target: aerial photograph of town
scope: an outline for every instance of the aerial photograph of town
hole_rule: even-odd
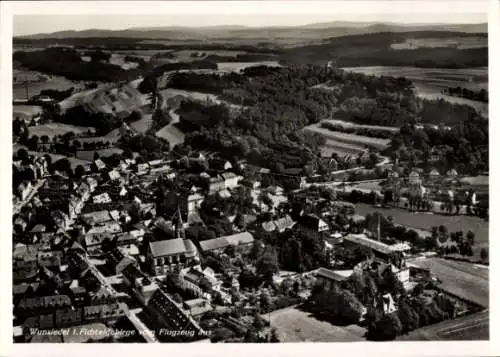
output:
[[[477,14],[450,13],[396,16],[304,16],[292,21],[288,16],[234,17],[201,16],[117,15],[107,23],[98,15],[16,15],[13,19],[12,58],[12,343],[169,343],[173,342],[242,343],[412,341],[489,341],[489,227],[488,14],[479,5]]]

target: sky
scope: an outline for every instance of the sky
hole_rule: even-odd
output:
[[[87,2],[86,10],[91,13],[76,15],[66,13],[53,14],[59,12],[78,10],[76,6],[64,9],[56,7],[51,10],[37,10],[35,15],[29,13],[35,12],[32,7],[20,12],[27,13],[13,15],[13,35],[18,36],[41,33],[48,33],[67,30],[104,29],[116,30],[137,27],[183,26],[194,27],[237,25],[253,27],[276,26],[295,26],[316,23],[336,21],[421,23],[480,23],[487,22],[487,8],[482,1],[477,0],[473,7],[464,6],[471,2],[456,0],[452,3],[436,0],[427,7],[424,1],[387,1],[385,3],[373,1],[342,3],[331,1],[320,11],[313,11],[314,7],[296,8],[288,3],[286,7],[279,6],[279,15],[275,3],[274,7],[265,7],[266,2],[261,2],[259,8],[243,6],[251,2],[230,3],[226,6],[213,6],[179,7],[172,9],[161,7],[154,11],[155,15],[144,13],[149,7],[135,4],[135,8],[126,2],[119,2],[124,4],[120,11],[134,11],[135,15],[115,13],[117,2],[113,2],[114,13],[109,13],[110,9],[105,7],[91,6],[93,2]],[[158,4],[153,4],[151,10],[155,8]],[[405,3],[414,5],[401,5]]]

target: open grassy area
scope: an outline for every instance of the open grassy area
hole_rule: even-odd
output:
[[[470,301],[486,308],[489,306],[489,269],[477,266],[471,263],[458,261],[447,260],[440,258],[428,258],[430,259],[416,260],[410,263],[423,268],[429,268],[442,282],[440,286],[446,291]]]
[[[36,135],[40,137],[44,135],[48,136],[50,139],[56,135],[63,135],[69,132],[72,132],[76,134],[81,134],[86,133],[90,130],[91,132],[95,130],[92,128],[76,126],[67,124],[59,123],[49,123],[31,127],[29,129],[30,136]]]
[[[475,233],[475,244],[473,248],[475,258],[479,258],[480,249],[484,247],[487,248],[489,240],[489,222],[485,221],[479,217],[459,215],[453,216],[437,214],[413,213],[402,209],[392,208],[377,208],[373,206],[365,204],[356,204],[356,213],[364,215],[378,211],[385,216],[392,216],[395,223],[403,225],[411,228],[415,228],[430,231],[432,227],[442,225],[447,226],[448,232],[463,231],[465,235],[469,230]]]
[[[366,330],[358,325],[340,326],[335,326],[328,322],[318,320],[309,313],[295,307],[278,310],[270,314],[271,326],[276,328],[281,342],[348,342],[365,341],[364,335]]]
[[[223,62],[217,63],[218,71],[225,72],[239,71],[249,67],[262,66],[280,67],[281,65],[277,62],[279,61],[263,61],[259,62]]]

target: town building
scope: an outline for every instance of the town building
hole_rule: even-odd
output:
[[[155,275],[163,275],[169,272],[177,269],[181,269],[187,266],[197,264],[199,260],[198,252],[191,240],[179,238],[174,239],[150,242],[148,247],[147,258],[151,273]]]
[[[219,253],[229,246],[240,246],[242,247],[251,245],[254,241],[254,237],[248,232],[242,232],[240,233],[209,240],[201,241],[200,244],[201,249],[204,253],[209,251]]]
[[[305,214],[300,217],[296,225],[297,230],[306,234],[314,236],[318,236],[328,234],[329,230],[329,227],[327,223],[317,216],[313,214]]]

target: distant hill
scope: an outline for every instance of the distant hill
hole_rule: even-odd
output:
[[[193,28],[187,27],[168,27],[134,28],[119,30],[113,30],[91,29],[79,31],[62,31],[45,34],[39,34],[16,37],[35,40],[40,39],[89,38],[105,38],[103,37],[146,39],[188,40],[200,40],[209,39],[216,40],[238,38],[262,40],[283,39],[309,39],[328,38],[352,35],[370,34],[382,32],[434,31],[449,31],[467,33],[487,33],[487,24],[454,24],[450,25],[434,24],[422,24],[412,25],[389,23],[347,22],[339,22],[319,23],[293,27],[265,27],[259,28],[240,26],[224,26]]]

